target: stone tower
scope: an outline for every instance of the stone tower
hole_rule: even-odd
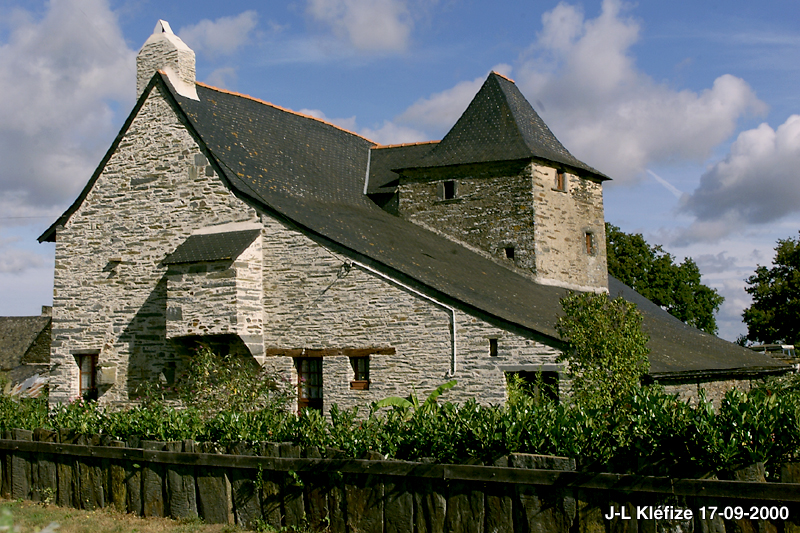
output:
[[[607,291],[607,272],[602,183],[609,178],[573,157],[556,138],[511,80],[492,72],[465,112],[445,137],[425,150],[414,149],[416,154],[391,168],[399,177],[396,183],[397,212],[400,216],[451,238],[543,284],[585,291]],[[398,147],[411,155],[409,148]]]
[[[155,27],[153,34],[148,38],[137,55],[137,95],[140,95],[151,79],[154,73],[159,70],[165,72],[178,93],[184,96],[197,99],[195,85],[196,80],[195,65],[195,53],[177,36],[173,33],[168,23],[163,20],[159,20]]]

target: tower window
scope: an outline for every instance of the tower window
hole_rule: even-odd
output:
[[[512,247],[505,247],[504,249],[506,258],[509,259],[514,259],[515,257],[515,249],[512,245]]]
[[[555,184],[554,188],[559,191],[567,191],[567,184],[566,175],[563,170],[556,170]]]
[[[442,200],[447,200],[456,198],[457,187],[456,189],[456,182],[452,180],[442,182],[440,196]]]
[[[589,255],[595,255],[595,250],[594,235],[590,232],[585,232],[585,241],[586,253]]]

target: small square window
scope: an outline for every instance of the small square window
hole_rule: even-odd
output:
[[[515,248],[513,247],[505,247],[504,249],[506,258],[509,259],[514,259],[515,257]]]
[[[498,356],[498,339],[496,338],[490,338],[489,341],[489,352],[491,357],[495,357]]]
[[[369,357],[351,357],[350,360],[353,371],[353,379],[350,384],[350,388],[356,390],[369,390]]]
[[[442,182],[441,199],[446,200],[455,199],[457,190],[456,186],[456,182],[452,180]]]

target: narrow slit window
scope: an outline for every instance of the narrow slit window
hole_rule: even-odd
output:
[[[504,248],[505,252],[505,255],[507,259],[514,259],[515,257],[515,249],[512,245],[512,247],[506,247]]]
[[[556,173],[555,185],[555,189],[561,191],[566,191],[566,182],[567,184],[565,172],[562,170],[557,170]]]
[[[489,353],[491,357],[494,357],[498,356],[498,339],[496,338],[490,338],[489,341]]]
[[[586,253],[589,255],[595,255],[595,250],[594,237],[591,232],[585,232],[585,239]]]

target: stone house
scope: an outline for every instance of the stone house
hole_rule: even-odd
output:
[[[161,20],[137,58],[139,99],[111,147],[72,206],[39,239],[56,243],[51,386],[51,402],[65,402],[90,391],[107,403],[126,403],[139,383],[160,379],[170,381],[191,359],[189,347],[203,340],[221,351],[244,354],[298,382],[298,406],[327,409],[333,402],[344,408],[411,391],[412,386],[423,393],[454,377],[459,382],[448,397],[498,404],[505,401],[507,372],[540,372],[554,384],[565,378],[556,360],[564,346],[554,329],[562,297],[570,290],[618,292],[640,305],[650,337],[652,376],[690,393],[701,383],[716,382],[723,387],[767,373],[784,371],[785,365],[686,326],[607,275],[602,188],[608,177],[573,157],[557,140],[511,80],[492,72],[464,114],[442,141],[385,147],[328,123],[249,97],[195,82],[193,53]]]

